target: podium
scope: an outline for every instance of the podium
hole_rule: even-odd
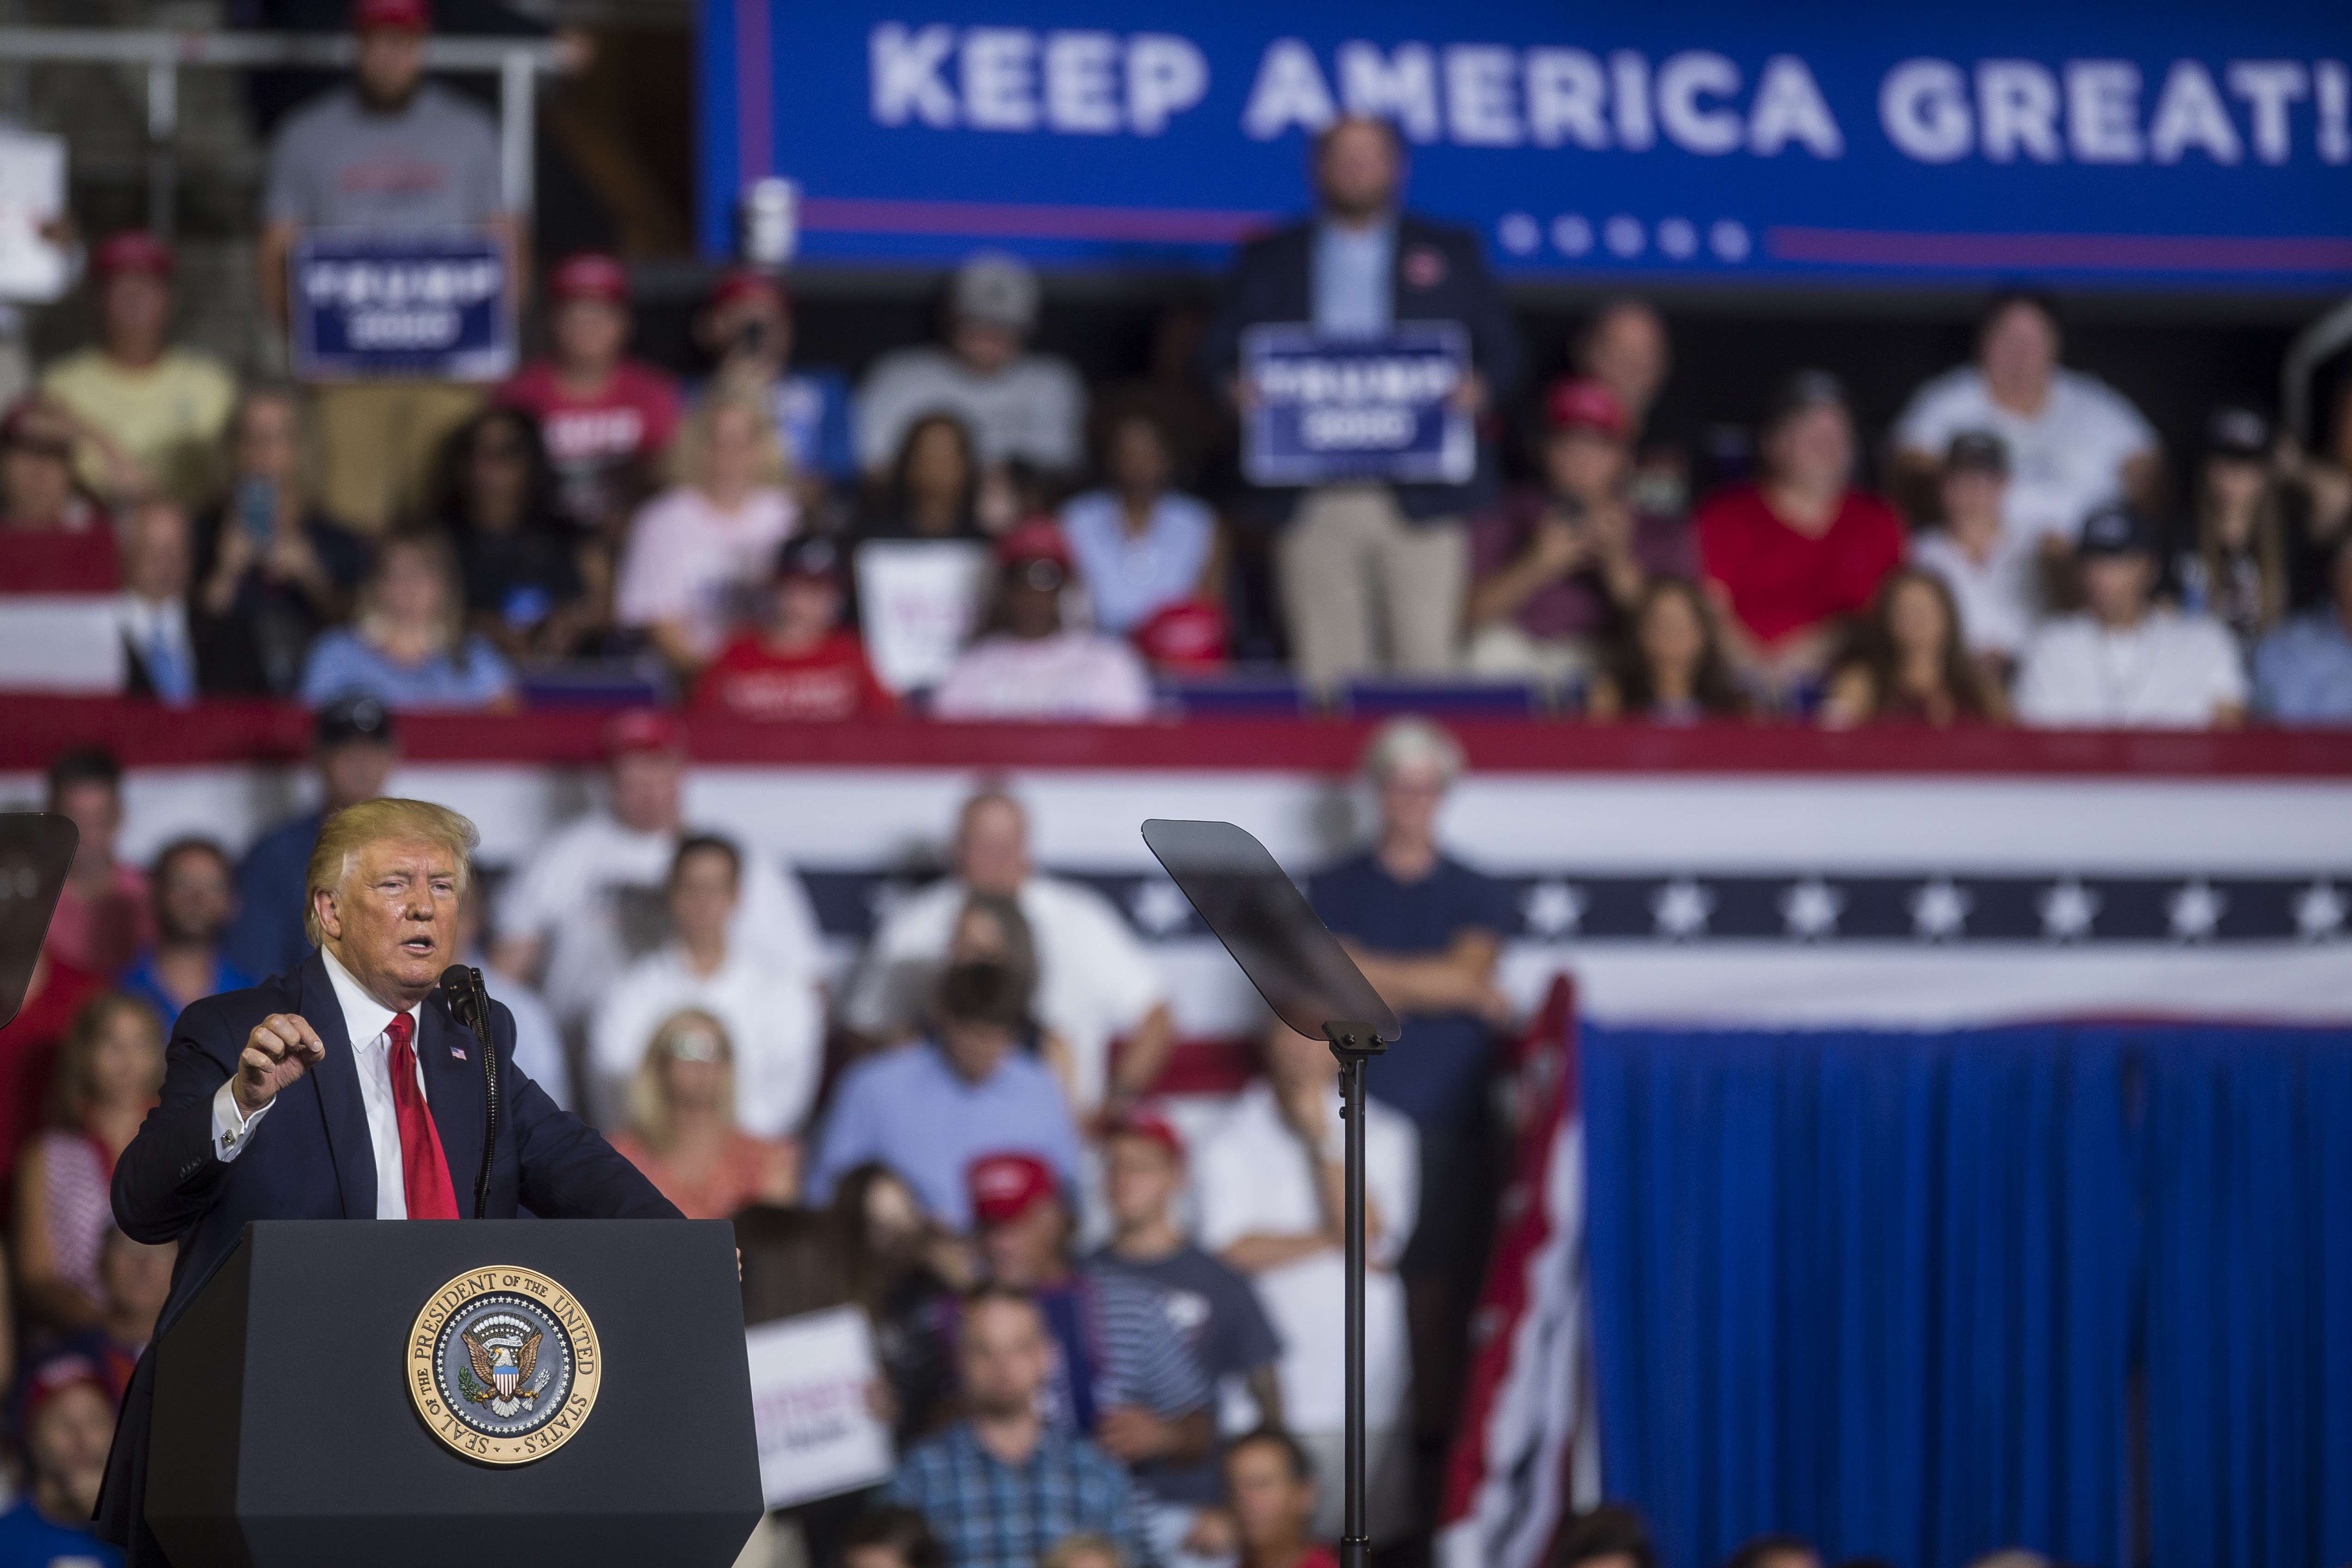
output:
[[[763,1511],[732,1230],[724,1222],[523,1220],[446,1223],[257,1222],[158,1343],[145,1508],[149,1525],[175,1568],[398,1568],[457,1560],[572,1568],[727,1568]]]

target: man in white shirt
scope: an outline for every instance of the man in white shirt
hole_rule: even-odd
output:
[[[684,1008],[708,1012],[726,1026],[735,1068],[737,1121],[743,1130],[761,1138],[782,1139],[798,1134],[814,1100],[823,1059],[824,1025],[814,983],[806,973],[769,969],[730,938],[740,899],[742,858],[734,843],[714,835],[688,837],[677,848],[668,882],[668,902],[674,939],[629,967],[599,1008],[590,1026],[590,1058],[596,1114],[605,1127],[626,1125],[628,1089],[660,1025]]]
[[[2125,500],[2146,509],[2155,501],[2162,480],[2160,443],[2152,426],[2128,399],[2094,376],[2060,367],[2061,334],[2052,306],[2033,294],[2008,293],[1995,300],[1979,324],[1977,361],[1929,381],[1915,394],[1895,425],[1897,494],[1932,493],[1942,456],[1952,438],[1964,430],[1987,430],[2000,437],[2008,449],[2010,481],[2003,506],[2007,523],[2022,537],[2051,535],[2070,545],[2084,518],[2100,505]]]
[[[1035,1022],[1062,1039],[1072,1056],[1072,1110],[1082,1122],[1101,1110],[1120,1110],[1145,1094],[1164,1067],[1175,1038],[1164,983],[1139,941],[1109,902],[1089,888],[1036,873],[1030,860],[1026,813],[1001,790],[973,795],[961,814],[953,851],[953,875],[903,900],[883,921],[860,964],[842,1007],[845,1026],[876,1042],[896,1042],[913,1037],[925,1025],[931,989],[947,957],[965,900],[975,891],[1015,898],[1031,928],[1038,962]],[[1115,1074],[1109,1060],[1111,1041],[1125,1038]]]
[[[2048,623],[2031,643],[2020,677],[2015,705],[2023,722],[2046,726],[2140,728],[2233,727],[2243,720],[2248,691],[2237,646],[2224,627],[2208,616],[2150,606],[2158,572],[2157,543],[2151,527],[2126,507],[2100,509],[2085,520],[2077,547],[2086,612]]]
[[[503,891],[493,952],[500,969],[536,984],[566,1028],[581,1027],[632,960],[654,950],[667,937],[664,891],[683,831],[682,790],[686,763],[682,731],[675,717],[641,709],[619,715],[606,731],[611,804],[589,812],[545,842]],[[731,937],[756,961],[782,973],[814,975],[820,968],[814,914],[799,882],[770,857],[749,858]]]
[[[487,1142],[481,1038],[436,995],[441,973],[457,958],[458,916],[477,835],[471,823],[444,807],[415,800],[380,799],[348,807],[326,823],[307,875],[307,927],[320,948],[293,973],[192,1004],[177,1023],[159,1102],[116,1166],[113,1212],[126,1236],[149,1245],[177,1241],[182,1261],[156,1330],[160,1341],[255,1220],[456,1220],[474,1213]],[[493,1001],[485,1026],[499,1062],[499,1127],[480,1207],[488,1218],[513,1218],[523,1205],[545,1217],[678,1217],[677,1209],[602,1138],[555,1106],[512,1058],[513,1023]],[[130,1385],[99,1511],[100,1533],[119,1544],[140,1533],[131,1562],[164,1561],[142,1521],[154,1386],[152,1356],[142,1356]]]
[[[1344,1360],[1339,1324],[1344,1308],[1343,1133],[1332,1058],[1327,1042],[1300,1036],[1276,1024],[1267,1037],[1267,1076],[1253,1082],[1200,1147],[1194,1165],[1201,1244],[1252,1279],[1284,1345],[1277,1371],[1285,1421],[1314,1458],[1319,1483],[1318,1534],[1336,1536],[1343,1491]],[[1417,1134],[1410,1120],[1374,1099],[1366,1103],[1366,1374],[1367,1466],[1373,1473],[1404,1423],[1410,1371],[1404,1290],[1395,1270],[1414,1229],[1419,1185]],[[1374,1534],[1381,1535],[1380,1502],[1396,1489],[1374,1487]]]
[[[2008,485],[2007,447],[1999,437],[1985,431],[1966,431],[1953,437],[1945,452],[1940,485],[1942,527],[1915,536],[1913,561],[1946,583],[1959,614],[1963,638],[1970,654],[2003,679],[2022,650],[2039,613],[2045,550],[2007,527],[2003,510]]]
[[[1083,380],[1064,359],[1024,352],[1035,325],[1041,290],[1035,275],[1024,262],[1005,253],[983,251],[969,258],[955,274],[948,310],[945,343],[902,349],[885,355],[866,376],[856,398],[856,454],[859,467],[871,476],[887,475],[907,430],[925,415],[944,412],[957,416],[971,431],[982,463],[992,468],[1016,459],[1052,474],[1069,473],[1081,466],[1087,400]]]

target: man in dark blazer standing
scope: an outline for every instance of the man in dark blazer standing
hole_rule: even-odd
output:
[[[478,835],[464,816],[426,802],[385,798],[350,806],[327,820],[308,865],[308,927],[319,948],[293,973],[190,1005],[175,1024],[160,1103],[118,1163],[111,1187],[115,1221],[135,1241],[180,1247],[172,1289],[156,1329],[158,1342],[239,1240],[247,1221],[268,1219],[457,1219],[471,1214],[486,1122],[478,1039],[451,1014],[436,989],[442,971],[456,960],[458,910]],[[500,1123],[486,1205],[489,1217],[515,1217],[519,1205],[547,1217],[678,1217],[677,1212],[636,1169],[514,1067],[512,1016],[494,1003],[489,1033],[499,1061]],[[129,1547],[131,1568],[164,1562],[142,1519],[153,1375],[152,1350],[141,1359],[125,1398],[97,1513],[101,1535]]]
[[[1316,141],[1313,165],[1319,211],[1244,247],[1202,354],[1212,378],[1240,400],[1247,395],[1237,376],[1242,333],[1259,323],[1305,323],[1329,336],[1377,337],[1402,322],[1453,321],[1466,329],[1474,373],[1456,396],[1475,418],[1508,395],[1520,369],[1517,333],[1473,235],[1399,210],[1404,156],[1395,131],[1385,120],[1351,116],[1337,120]],[[1491,455],[1482,440],[1478,472],[1466,485],[1350,483],[1260,494],[1259,519],[1282,529],[1274,550],[1279,591],[1295,666],[1308,686],[1324,691],[1350,676],[1381,669],[1433,675],[1454,668],[1470,569],[1466,514],[1490,496],[1494,480]]]

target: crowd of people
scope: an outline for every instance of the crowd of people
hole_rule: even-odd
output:
[[[543,669],[625,658],[692,708],[777,721],[877,717],[1140,719],[1242,654],[1279,653],[1308,701],[1339,700],[1357,678],[1511,682],[1553,710],[1662,722],[1776,715],[1843,726],[1883,721],[2192,726],[2352,721],[2352,395],[2304,443],[2250,407],[2215,407],[2197,450],[2170,454],[2126,393],[2067,364],[2061,310],[2034,294],[2003,293],[1983,310],[1972,360],[1922,384],[1886,432],[1864,433],[1834,375],[1798,366],[1758,402],[1750,462],[1702,464],[1652,420],[1679,367],[1664,318],[1635,297],[1604,302],[1568,343],[1569,374],[1535,387],[1521,367],[1549,356],[1517,323],[1474,239],[1405,205],[1402,151],[1385,121],[1343,117],[1315,145],[1311,215],[1244,247],[1186,373],[1091,388],[1070,363],[1034,348],[1042,284],[1012,255],[976,253],[953,274],[933,342],[887,352],[856,379],[795,359],[795,304],[782,275],[743,267],[719,277],[693,321],[694,364],[664,368],[634,357],[630,271],[609,254],[555,257],[540,272],[544,352],[499,385],[406,378],[296,385],[248,379],[175,339],[174,255],[145,232],[110,235],[87,258],[98,341],[56,360],[0,422],[0,558],[118,591],[132,691],[178,704],[211,695],[371,696],[394,708],[511,708]],[[518,304],[535,269],[498,185],[488,118],[423,75],[423,0],[360,0],[355,77],[277,127],[269,158],[260,292],[282,322],[287,260],[307,231],[487,232],[506,252]],[[1475,468],[1465,482],[1253,487],[1232,452],[1255,397],[1241,346],[1252,326],[1302,321],[1332,337],[1377,337],[1399,321],[1457,323],[1471,363],[1455,400],[1476,431]]]

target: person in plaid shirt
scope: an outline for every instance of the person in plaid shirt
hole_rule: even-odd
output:
[[[963,1302],[957,1344],[965,1418],[906,1453],[888,1489],[888,1500],[919,1510],[946,1546],[951,1568],[1033,1568],[1058,1542],[1071,1535],[1095,1533],[1117,1542],[1135,1568],[1155,1564],[1125,1471],[1092,1442],[1055,1427],[1045,1419],[1042,1400],[1054,1360],[1045,1320],[1033,1298],[1022,1291],[993,1284],[977,1288]]]

